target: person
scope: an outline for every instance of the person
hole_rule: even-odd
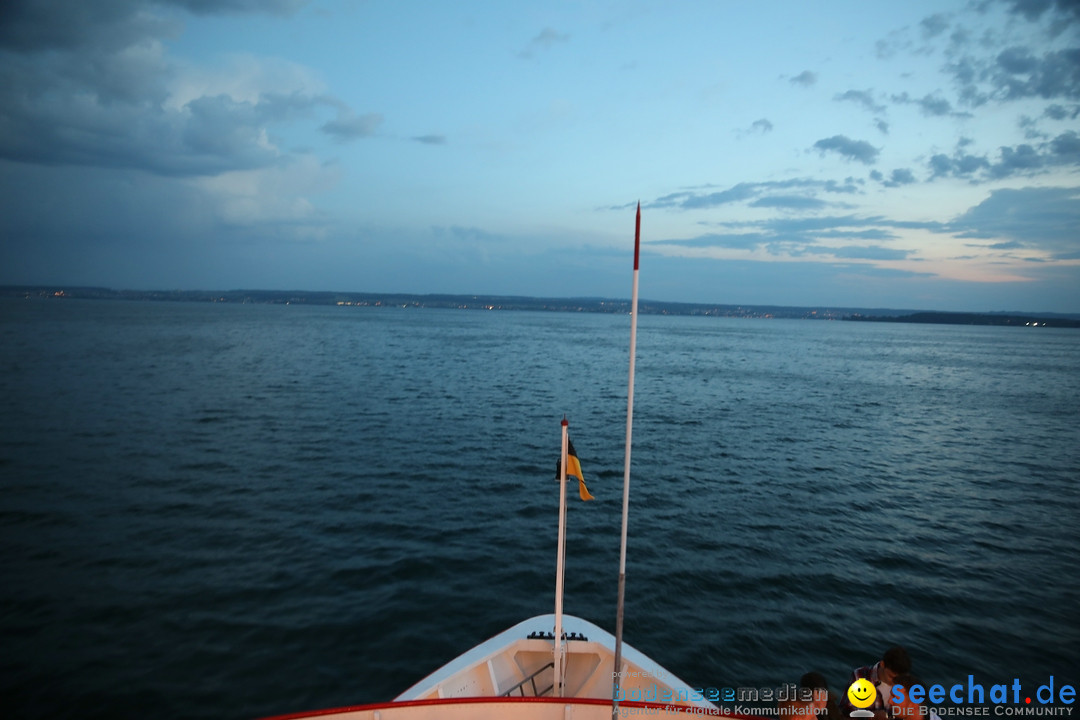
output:
[[[822,700],[819,694],[825,693],[824,705],[816,704],[816,713],[821,720],[841,720],[834,694],[829,689],[828,683],[822,673],[808,672],[800,678],[800,687],[812,689],[815,693],[815,702]]]
[[[879,662],[872,666],[857,667],[852,673],[848,685],[859,679],[865,679],[875,686],[877,693],[875,700],[867,709],[874,712],[874,720],[887,720],[889,716],[889,700],[892,686],[898,676],[910,674],[911,662],[906,649],[900,646],[893,646],[886,651]],[[851,704],[845,691],[842,701],[842,712],[844,717],[850,717],[851,711],[856,709]]]
[[[840,720],[837,712],[836,705],[829,692],[828,684],[824,676],[816,672],[807,672],[801,677],[799,685],[800,690],[807,689],[813,692],[811,700],[802,700],[802,693],[797,697],[779,702],[779,716],[793,720]]]

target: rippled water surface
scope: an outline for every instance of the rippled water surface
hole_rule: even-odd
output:
[[[564,413],[596,502],[570,505],[566,609],[613,630],[618,562],[629,318],[609,315],[85,301],[0,303],[0,699],[5,717],[117,717],[238,718],[389,699],[435,667],[510,624],[552,610],[558,490],[552,479]],[[625,635],[628,641],[695,686],[774,686],[817,668],[839,689],[851,666],[874,661],[889,644],[906,644],[926,681],[1080,679],[1080,332],[1061,330],[642,316],[639,329]]]

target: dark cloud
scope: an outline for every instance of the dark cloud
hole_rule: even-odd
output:
[[[1009,10],[1014,14],[1020,15],[1030,22],[1038,21],[1049,11],[1058,15],[1062,22],[1074,22],[1080,20],[1080,5],[1074,0],[1006,0],[1005,4],[1009,6]]]
[[[762,118],[755,121],[751,124],[751,131],[756,131],[764,134],[772,131],[774,126],[768,119]]]
[[[663,240],[654,244],[700,249],[705,248],[751,251],[762,251],[774,257],[800,257],[811,256],[841,260],[857,260],[871,263],[910,259],[917,253],[912,249],[889,247],[889,243],[900,238],[893,230],[900,229],[917,229],[940,233],[953,232],[945,223],[898,221],[880,217],[845,216],[783,217],[764,220],[721,224],[727,232],[713,232],[690,238]],[[830,240],[847,241],[838,247],[830,244]]]
[[[945,32],[948,28],[950,23],[948,16],[943,13],[938,13],[927,17],[920,21],[920,28],[924,39],[930,39],[938,36]]]
[[[336,108],[339,118],[323,127],[338,139],[363,135],[374,115],[354,116],[343,103],[331,97],[302,90],[261,92],[250,87],[242,99],[213,93],[184,100],[182,107],[170,94],[179,68],[166,57],[163,42],[184,30],[180,15],[160,12],[165,5],[194,13],[291,13],[305,3],[298,0],[226,0],[219,2],[196,0],[96,0],[90,3],[67,0],[8,0],[0,15],[0,157],[32,164],[134,168],[161,175],[213,175],[228,171],[263,167],[281,162],[284,154],[272,143],[269,125],[311,116],[319,109]]]
[[[302,94],[264,94],[251,101],[238,101],[226,95],[201,96],[178,108],[163,104],[164,93],[152,62],[142,69],[134,68],[125,93],[112,86],[124,73],[112,76],[102,87],[45,65],[16,63],[0,66],[0,103],[6,110],[0,114],[0,158],[45,165],[74,165],[134,168],[161,175],[213,175],[230,170],[263,167],[279,162],[280,152],[267,141],[266,125],[311,114],[318,107],[341,105],[326,96]],[[31,87],[50,88],[47,94],[30,92]]]
[[[871,179],[881,183],[887,187],[897,187],[915,183],[916,179],[913,173],[909,169],[904,168],[900,169],[894,169],[888,179],[881,173],[875,170],[870,173]]]
[[[727,231],[709,233],[690,238],[663,240],[655,244],[693,248],[714,248],[765,252],[775,257],[812,255],[816,257],[863,261],[871,263],[910,259],[916,256],[916,251],[889,245],[898,238],[894,230],[915,229],[973,240],[972,246],[1002,252],[1044,253],[1056,261],[1080,259],[1080,238],[1075,231],[1080,225],[1080,188],[1057,188],[994,189],[987,199],[947,223],[899,221],[880,216],[862,217],[852,215],[774,219],[723,224]],[[827,240],[850,240],[836,247]]]
[[[233,13],[251,13],[260,12],[283,15],[291,14],[308,4],[311,0],[158,0],[168,4],[173,4],[184,8],[190,12],[203,15]]]
[[[147,37],[160,38],[178,33],[181,28],[177,22],[138,11],[142,3],[137,0],[103,0],[92,2],[73,2],[69,0],[5,0],[0,10],[0,49],[18,52],[35,52],[41,50],[64,50],[92,48],[106,52],[119,50]]]
[[[929,162],[931,178],[944,177],[965,177],[970,178],[977,172],[990,166],[989,161],[976,155],[970,155],[959,150],[951,156],[939,152],[931,157]]]
[[[190,102],[186,112],[149,115],[136,106],[104,106],[79,97],[63,104],[55,102],[41,107],[10,103],[6,114],[0,117],[0,157],[27,163],[50,165],[80,165],[136,168],[163,175],[215,174],[231,169],[248,169],[273,163],[276,155],[263,141],[262,130],[254,106],[234,102],[224,97],[204,97]]]
[[[842,102],[853,102],[872,112],[877,113],[885,112],[886,107],[875,100],[873,92],[870,90],[863,91],[857,90],[850,90],[834,96],[834,100]]]
[[[932,222],[895,221],[881,216],[861,217],[853,215],[834,216],[784,217],[737,223],[722,223],[723,226],[734,229],[753,228],[753,232],[713,233],[700,236],[691,241],[681,240],[667,240],[665,244],[687,244],[692,242],[695,247],[709,246],[738,247],[751,249],[768,243],[783,242],[812,245],[823,239],[865,240],[878,242],[892,240],[898,237],[892,230],[897,229],[920,229],[935,232],[947,232],[947,224]],[[738,243],[731,242],[731,238],[740,238]]]
[[[1024,138],[1030,140],[1046,139],[1047,135],[1038,129],[1038,122],[1036,119],[1026,115],[1021,115],[1018,119],[1017,123],[1020,128],[1024,130]]]
[[[694,209],[717,206],[733,202],[737,202],[755,197],[759,192],[754,183],[741,183],[726,190],[708,193],[702,193],[691,191],[682,191],[670,194],[657,199],[647,206],[655,207],[679,207],[683,209]]]
[[[791,78],[790,81],[793,84],[801,85],[805,87],[809,87],[816,84],[818,78],[817,74],[809,70],[805,70],[798,75]]]
[[[19,52],[30,52],[49,49],[67,50],[93,48],[103,51],[116,51],[148,37],[159,38],[175,36],[183,28],[178,21],[147,11],[151,6],[173,6],[199,15],[251,13],[288,14],[307,4],[308,0],[157,0],[151,4],[144,0],[5,0],[0,8],[0,47]]]
[[[997,91],[1003,94],[1005,101],[1034,97],[1049,99],[1063,98],[1073,100],[1080,99],[1080,47],[1047,52],[1040,56],[1033,54],[1028,48],[1014,47],[1002,51],[996,58],[996,71],[991,76],[991,82]]]
[[[801,179],[755,183],[741,183],[724,190],[705,192],[697,190],[685,190],[660,197],[644,206],[653,208],[706,209],[732,203],[754,200],[754,205],[760,207],[766,206],[796,208],[801,204],[804,208],[820,207],[826,204],[815,200],[813,194],[820,192],[832,194],[852,194],[859,191],[856,181],[849,177],[844,182]],[[791,190],[799,191],[801,195],[793,196]],[[625,209],[624,205],[611,209]]]
[[[842,135],[836,135],[816,142],[813,147],[823,153],[830,152],[835,152],[848,159],[870,165],[876,162],[879,150],[866,141],[854,140]]]
[[[370,113],[359,115],[348,113],[343,113],[336,119],[325,123],[320,129],[338,142],[345,142],[373,135],[383,120],[382,114]]]
[[[910,47],[911,43],[905,36],[904,31],[898,30],[892,32],[885,38],[877,40],[875,44],[875,51],[878,58],[884,60],[890,59],[900,52]]]
[[[916,101],[925,115],[932,116],[945,116],[953,114],[952,107],[948,100],[943,98],[927,95]]]
[[[992,191],[989,198],[965,212],[949,224],[949,230],[968,238],[1000,240],[1016,248],[1046,251],[1055,260],[1080,260],[1080,237],[1076,230],[1080,225],[1080,188],[1049,188],[1000,189]]]
[[[892,101],[899,104],[908,104],[918,106],[924,115],[930,117],[939,117],[950,116],[967,118],[971,117],[970,113],[956,112],[948,100],[936,94],[928,94],[920,98],[914,98],[905,92],[891,96]]]
[[[1080,136],[1074,131],[1067,131],[1053,139],[1050,144],[1050,149],[1053,154],[1067,163],[1080,165]]]
[[[518,53],[519,57],[526,59],[532,59],[537,53],[549,50],[556,45],[567,42],[571,37],[566,34],[560,33],[549,27],[543,29],[540,33],[529,42],[523,50]]]
[[[423,144],[434,145],[443,145],[447,143],[447,139],[444,135],[438,134],[426,134],[428,135],[414,136],[412,140]]]
[[[1014,176],[1031,176],[1056,168],[1070,166],[1080,168],[1080,135],[1071,130],[1036,144],[1025,143],[1013,146],[1003,146],[999,148],[999,155],[996,160],[984,155],[971,154],[966,149],[970,143],[962,140],[952,155],[934,154],[928,162],[932,179],[943,177],[955,177],[977,182],[1002,179]]]
[[[959,100],[969,107],[978,107],[991,101],[1006,102],[1034,98],[1046,100],[1080,100],[1080,47],[1051,50],[1038,54],[1026,47],[1015,46],[1004,49],[992,58],[978,58],[965,56],[947,64],[945,69],[952,77],[959,90]]]
[[[1080,99],[1080,48],[1076,41],[1080,20],[1080,4],[1074,0],[996,0],[1021,22],[1013,22],[999,34],[985,33],[978,37],[962,26],[955,29],[946,50],[949,60],[944,69],[956,85],[959,103],[969,107],[978,107],[989,102],[1007,102],[1033,98],[1047,100]],[[985,0],[976,10],[983,14],[995,0]]]
[[[694,248],[712,248],[749,251],[763,250],[774,257],[789,256],[797,257],[810,255],[832,257],[839,259],[881,261],[907,259],[914,251],[887,247],[876,243],[895,239],[895,234],[872,225],[888,222],[878,218],[863,219],[847,216],[816,218],[782,219],[745,223],[755,229],[749,232],[710,233],[686,239],[660,241],[654,244]],[[839,247],[822,244],[823,239],[864,240],[871,244],[850,244]],[[840,230],[848,227],[857,227],[857,230]]]
[[[1055,120],[1076,119],[1080,114],[1080,105],[1075,105],[1070,109],[1058,104],[1051,104],[1044,109],[1043,116]]]
[[[990,167],[990,174],[995,180],[1018,174],[1029,174],[1044,167],[1045,159],[1035,148],[1027,144],[1022,144],[1014,147],[1003,146],[1000,150],[1002,155],[1000,161]]]

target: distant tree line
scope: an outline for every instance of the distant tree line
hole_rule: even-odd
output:
[[[0,297],[74,299],[321,305],[376,307],[512,310],[628,314],[631,309],[629,300],[591,297],[571,298],[542,298],[519,296],[381,293],[315,291],[245,290],[210,291],[198,290],[120,290],[94,287],[28,286],[0,286]],[[652,301],[643,299],[639,303],[639,312],[644,315],[674,315],[749,318],[810,319],[948,324],[1067,327],[1080,328],[1080,315],[1046,315],[1035,317],[996,313],[956,313],[879,309],[869,310],[851,308],[713,304]]]

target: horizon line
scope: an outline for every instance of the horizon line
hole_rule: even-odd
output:
[[[575,301],[604,304],[630,304],[630,299],[601,296],[541,296],[488,293],[410,292],[388,291],[279,289],[259,288],[207,289],[136,289],[91,285],[47,284],[0,284],[0,298],[34,295],[41,297],[61,297],[75,299],[137,299],[137,295],[145,299],[169,299],[163,296],[200,296],[187,299],[210,301],[216,296],[222,299],[230,295],[235,302],[238,295],[258,295],[275,296],[278,303],[288,303],[289,299],[281,296],[294,296],[294,302],[307,302],[309,297],[344,299],[359,297],[369,299],[380,297],[407,299],[420,299],[514,301],[534,303],[554,302],[565,303]],[[763,303],[699,302],[675,300],[658,300],[642,298],[639,303],[654,306],[652,313],[648,308],[640,308],[642,314],[657,314],[655,309],[666,305],[670,310],[678,307],[687,311],[714,309],[847,312],[858,315],[871,311],[895,316],[905,314],[932,313],[947,315],[972,315],[1069,318],[1080,319],[1080,313],[1053,311],[993,310],[966,311],[962,310],[940,310],[921,308],[868,307],[830,304],[787,305]],[[265,299],[255,302],[269,302]]]

